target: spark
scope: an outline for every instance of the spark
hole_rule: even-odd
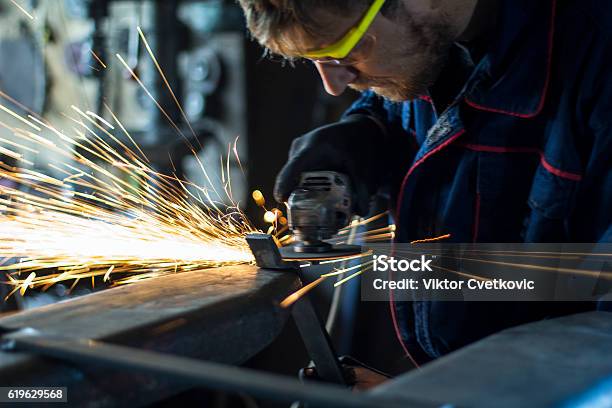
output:
[[[394,224],[392,224],[385,227],[380,228],[358,233],[353,234],[352,240],[360,240],[364,242],[373,242],[386,240],[391,239],[395,237],[395,232],[396,228]],[[337,244],[347,244],[348,240],[343,236],[339,236],[328,240],[330,243]]]
[[[240,158],[238,152],[237,148],[237,144],[239,137],[238,135],[234,141],[233,148],[232,150],[243,175],[245,174]]]
[[[120,54],[116,54],[116,57],[130,74],[132,77],[140,86],[145,92],[150,99],[152,100],[159,110],[169,122],[174,129],[182,136],[187,140],[182,133],[180,129],[172,120],[166,111],[162,107],[159,103],[151,93],[146,87],[142,81],[136,74],[134,71],[127,63]]]
[[[20,290],[20,294],[23,296],[24,295],[26,290],[32,283],[36,276],[36,273],[33,272],[29,274],[29,275],[23,282],[20,286],[21,286]]]
[[[155,98],[130,66],[125,61],[120,54],[116,54],[117,58],[143,90],[147,96],[151,99],[158,109],[190,149],[200,168],[206,179],[211,187],[213,192],[217,193],[214,184],[210,178],[208,173],[199,156],[188,139]],[[192,131],[195,140],[199,141],[188,120],[180,104],[176,98],[173,98],[179,109],[183,112],[183,116]],[[231,191],[228,190],[228,183],[226,183],[224,187],[225,192],[231,200]],[[166,80],[164,82],[173,96],[175,94]],[[213,200],[211,198],[210,203],[215,210],[219,210]],[[159,71],[163,78],[165,77],[161,68],[157,65]],[[205,197],[210,198],[209,192],[205,192]],[[155,57],[151,55],[153,59]]]
[[[264,215],[264,221],[267,223],[274,223],[276,220],[276,215],[274,212],[270,211],[266,211]]]
[[[86,111],[86,114],[90,116],[99,121],[112,130],[116,129],[114,127],[114,126],[99,115],[95,113],[90,111]],[[72,107],[75,108],[77,107]]]
[[[337,259],[333,259],[319,262],[319,264],[327,264],[332,263],[343,262],[360,258],[369,256],[373,254],[373,251],[370,250],[363,253],[351,256],[349,256]]]
[[[345,273],[359,268],[365,266],[372,264],[373,264],[373,260],[365,263],[356,265],[352,267],[340,269],[341,270],[336,270],[332,272],[325,274],[324,274],[320,276],[326,277],[335,276],[341,274],[345,274]]]
[[[34,21],[35,17],[26,10],[14,0],[11,0],[12,3],[20,10],[29,18]]]
[[[40,119],[42,119],[37,113],[33,111],[29,108],[13,98],[9,95],[5,93],[0,90],[0,97],[1,97],[9,101],[20,108],[24,111],[29,113],[29,115],[32,115],[37,117]]]
[[[22,155],[18,153],[12,151],[8,149],[4,148],[0,146],[0,153],[13,158],[17,160],[20,160],[22,157]]]
[[[281,307],[286,308],[290,306],[326,280],[328,278],[334,276],[338,276],[357,269],[362,268],[361,270],[349,276],[349,277],[338,280],[333,287],[337,287],[351,279],[372,268],[369,266],[372,265],[373,261],[370,262],[362,263],[356,265],[352,267],[336,270],[330,273],[320,275],[318,279],[312,282],[293,293],[283,300],[280,304]],[[345,262],[349,260],[357,259],[364,256],[371,255],[373,251],[369,251],[365,253],[355,256],[343,257],[336,260],[329,260],[320,263],[327,263],[340,261]],[[305,268],[311,266],[311,263],[307,263],[299,267]]]
[[[15,286],[9,297],[17,288],[40,287],[44,290],[58,282],[73,280],[71,291],[81,279],[102,277],[102,281],[111,281],[111,273],[119,278],[112,280],[112,284],[125,284],[167,274],[225,265],[253,263],[253,258],[244,239],[244,234],[257,231],[238,207],[232,196],[229,162],[232,150],[242,168],[237,150],[238,137],[228,148],[226,167],[227,178],[223,174],[223,188],[230,204],[222,204],[211,199],[209,189],[221,198],[200,159],[188,140],[121,56],[115,55],[190,148],[211,187],[205,188],[175,177],[157,173],[148,165],[149,160],[107,104],[103,104],[114,122],[137,150],[137,154],[114,135],[115,126],[97,113],[71,106],[78,117],[62,114],[73,123],[73,134],[59,130],[34,112],[26,118],[1,105],[0,110],[28,126],[27,130],[0,124],[28,143],[51,151],[62,158],[47,165],[64,176],[57,178],[23,167],[23,165],[34,166],[17,152],[3,147],[3,153],[18,160],[20,167],[12,167],[0,162],[0,176],[16,183],[18,188],[0,187],[0,250],[10,261],[3,263],[2,270],[9,271],[9,284]],[[198,143],[198,139],[185,113],[168,82],[142,31],[138,27],[138,32],[166,86]],[[40,134],[44,127],[61,140],[55,142]],[[37,276],[34,272],[42,269],[54,269],[58,272]],[[92,55],[106,69],[104,62],[91,50]],[[24,281],[19,274],[31,272]],[[2,93],[2,98],[13,100]]]
[[[110,280],[110,275],[112,272],[114,268],[114,265],[111,265],[105,274],[104,273],[103,281],[106,282]]]
[[[334,283],[334,287],[337,287],[347,282],[357,276],[373,268],[372,267],[373,261],[372,261],[347,268],[330,273],[321,275],[318,279],[302,287],[285,298],[279,305],[283,308],[288,308],[305,295],[325,281],[328,277],[334,276],[358,269],[358,271],[345,278],[341,279]]]
[[[259,190],[254,190],[252,193],[252,197],[255,202],[258,206],[263,207],[265,204],[265,199],[261,191]]]
[[[322,253],[321,257],[315,258],[311,257],[305,258],[292,258],[284,259],[288,261],[305,262],[311,261],[319,263],[322,261],[326,261],[324,262],[330,261],[341,262],[347,260],[347,256],[343,255],[339,256],[326,256]],[[288,238],[286,241],[289,241],[294,239],[292,235],[289,240]],[[284,245],[287,245],[287,242],[283,242]]]
[[[284,245],[288,245],[293,242],[294,238],[293,236],[288,234],[278,239],[280,243]]]
[[[390,211],[385,211],[383,212],[375,215],[366,219],[363,219],[359,221],[352,223],[349,225],[343,228],[339,231],[338,235],[346,234],[350,232],[353,227],[369,224],[382,218],[388,215]]]
[[[556,263],[562,259],[568,259],[565,252],[543,252],[547,254],[558,254],[555,256],[525,255],[529,258],[539,258],[550,259],[554,261],[554,266],[541,265],[526,263],[519,263],[477,258],[471,258],[464,255],[447,255],[443,253],[436,253],[437,257],[452,259],[458,259],[462,261],[474,262],[504,266],[521,269],[555,273],[569,274],[573,274],[612,280],[612,273],[607,271],[601,271],[573,268],[561,267]],[[464,252],[474,252],[481,253],[485,256],[506,257],[505,251],[491,251],[467,250]],[[413,251],[404,249],[395,252],[402,254],[420,255],[421,251]],[[611,254],[574,253],[591,257],[594,256],[602,256],[607,257]],[[462,273],[456,270],[444,269],[446,270],[461,275]],[[525,254],[540,253],[542,252],[525,252]],[[464,274],[469,277],[474,277],[474,275]],[[516,251],[507,251],[511,253]],[[572,260],[577,258],[568,258]],[[510,256],[517,256],[513,254]],[[486,279],[481,277],[479,279]]]
[[[329,273],[320,275],[320,278],[290,295],[281,303],[281,307],[288,307],[300,298],[316,287],[329,277],[342,275],[352,271],[358,270],[348,276],[338,280],[334,283],[334,287],[338,287],[343,284],[360,275],[373,269],[373,260],[366,262],[361,262],[356,265],[346,268],[336,269]],[[393,239],[396,227],[393,223],[388,226],[356,234],[355,237],[368,242]],[[373,254],[372,250],[352,256],[327,257],[315,258],[292,259],[290,260],[299,262],[312,261],[321,264],[326,264],[338,262],[344,262],[369,256]],[[355,222],[340,230],[339,235],[348,233],[349,228],[364,225],[380,219],[388,214],[388,212],[384,212],[371,217]],[[436,241],[449,238],[451,234],[446,234],[441,236],[414,241],[411,244]],[[284,244],[286,245],[290,240],[286,237]],[[345,241],[335,242],[335,244],[347,242]],[[278,241],[283,242],[283,238]]]
[[[107,67],[107,66],[95,52],[91,48],[90,52],[92,55],[103,68],[106,69]]]
[[[11,110],[0,104],[0,110],[1,110],[10,115],[16,119],[27,125],[31,127],[35,130],[37,131],[41,131],[41,128],[37,126],[30,122]]]
[[[490,281],[491,279],[472,274],[451,269],[447,268],[437,265],[433,264],[432,267],[448,272],[464,277],[483,281]]]
[[[451,256],[440,254],[436,255],[443,258],[460,259],[463,261],[469,261],[481,263],[497,265],[529,270],[535,270],[547,272],[555,272],[580,275],[594,277],[598,278],[599,277],[612,280],[612,272],[596,271],[585,269],[559,267],[558,265],[552,266],[540,265],[525,263],[518,263],[474,258],[470,258],[463,256]],[[417,254],[420,252],[401,251],[404,252]]]
[[[583,252],[537,251],[523,251],[501,250],[491,250],[469,249],[462,249],[461,252],[468,252],[499,256],[508,257],[514,257],[518,256],[521,257],[540,258],[561,259],[565,258],[572,259],[577,259],[577,257],[585,256],[594,257],[594,256],[601,257],[612,257],[612,253],[595,253]]]
[[[60,157],[47,165],[60,173],[62,177],[54,177],[20,164],[17,168],[0,161],[0,177],[15,182],[18,187],[0,186],[0,253],[10,260],[1,266],[0,270],[8,272],[8,283],[22,294],[29,288],[47,288],[59,282],[72,281],[71,291],[81,279],[91,279],[93,286],[96,277],[112,284],[124,284],[164,275],[219,266],[253,263],[253,258],[244,239],[244,234],[257,231],[228,195],[229,205],[211,204],[207,190],[176,178],[158,174],[137,154],[114,136],[115,125],[109,122],[98,124],[97,115],[75,108],[78,118],[66,116],[75,123],[74,133],[61,131],[43,120],[29,117],[61,139],[54,143],[42,134],[22,129],[14,129],[17,136],[28,141],[34,152],[48,150]],[[1,104],[0,110],[19,119],[31,129],[42,129]],[[10,157],[20,158],[20,154],[6,146],[0,151]],[[116,115],[111,115],[118,128],[127,133]],[[188,191],[187,186],[194,187],[205,199]],[[114,148],[112,142],[120,147]]]
[[[276,231],[275,236],[278,236],[288,231],[290,226],[286,225],[286,218],[284,222],[283,221],[282,217],[278,222],[282,225],[283,225],[280,229]]]
[[[129,133],[115,115],[114,113],[106,103],[104,105],[107,110],[111,115],[114,121],[118,124],[122,131],[124,135],[126,135],[130,141],[139,152],[140,153],[142,158],[146,161],[148,161],[145,154],[144,153],[140,148],[138,144],[134,141]],[[121,146],[127,151],[131,150],[121,143],[120,142],[120,146]]]
[[[442,240],[447,239],[451,237],[451,234],[447,234],[436,237],[428,238],[419,240],[415,240],[410,242],[412,244],[420,243],[433,242]]]
[[[142,41],[157,70],[165,84],[171,95],[176,105],[179,109],[185,121],[190,129],[193,136],[194,136],[195,140],[199,140],[196,135],[196,133],[192,127],[182,106],[178,100],[168,81],[151,48],[143,32],[138,25],[137,30]]]
[[[265,205],[266,201],[264,196],[260,190],[254,190],[251,195],[253,200],[257,206],[262,208],[264,211],[263,221],[268,224],[272,224],[268,229],[267,233],[274,236],[282,246],[291,243],[292,235],[288,233],[284,236],[280,236],[289,230],[288,220],[280,209],[276,208],[272,208],[271,210],[266,209]],[[228,157],[228,164],[229,162],[229,155]]]
[[[334,287],[337,287],[360,275],[365,272],[374,269],[370,266],[367,267],[363,268],[356,272],[334,283]]]
[[[363,241],[368,242],[388,241],[396,237],[394,232],[390,232],[390,233],[383,234],[379,234],[366,237],[363,238]]]
[[[322,276],[314,281],[304,286],[284,299],[280,304],[280,308],[287,308],[294,304],[298,300],[307,293],[314,288],[324,281],[327,277]]]

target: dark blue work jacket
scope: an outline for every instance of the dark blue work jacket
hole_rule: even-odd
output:
[[[443,73],[445,83],[451,83],[454,74],[461,82],[449,106],[437,115],[435,94],[431,93],[413,101],[394,104],[367,91],[345,114],[364,113],[376,116],[385,123],[391,138],[414,138],[414,149],[406,151],[407,170],[397,191],[397,241],[404,242],[450,233],[452,242],[611,242],[612,235],[612,2],[593,0],[508,0],[502,3],[497,23],[480,55],[466,73],[465,64],[451,60]],[[396,328],[404,345],[435,357],[503,328],[528,321],[580,310],[585,304],[538,303],[413,302],[392,305],[392,311],[398,323]]]

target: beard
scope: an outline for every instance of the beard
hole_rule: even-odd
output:
[[[389,61],[388,72],[393,72],[393,75],[378,76],[362,73],[348,86],[358,91],[372,90],[376,94],[394,102],[400,102],[412,100],[426,93],[429,88],[435,83],[447,62],[453,40],[448,24],[443,21],[423,21],[417,22],[406,14],[405,19],[407,28],[402,37],[409,39],[404,46],[398,50],[382,46],[379,52],[380,58]]]
[[[397,75],[392,77],[372,77],[360,75],[356,81],[349,85],[352,89],[359,91],[371,90],[378,95],[387,99],[393,102],[400,102],[413,100],[425,94],[431,86],[435,83],[447,60],[448,53],[432,58],[424,59],[429,63],[415,66],[414,56],[407,60],[405,64],[399,67]]]
[[[425,93],[427,89],[434,81],[417,81],[413,78],[408,77],[396,78],[359,78],[359,81],[349,85],[350,88],[360,92],[370,90],[380,96],[393,102],[400,102],[412,100]]]

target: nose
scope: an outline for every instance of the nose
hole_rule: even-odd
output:
[[[320,63],[315,61],[314,63],[320,75],[326,91],[333,96],[338,96],[342,94],[350,83],[354,81],[357,77],[357,73],[351,67],[343,66],[336,66]]]

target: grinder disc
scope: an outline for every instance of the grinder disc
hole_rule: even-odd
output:
[[[280,248],[280,252],[283,259],[293,261],[299,260],[310,261],[320,261],[329,260],[347,257],[359,254],[362,252],[361,246],[353,245],[338,245],[332,246],[330,250],[323,252],[315,252],[311,253],[307,252],[296,252],[294,246],[289,246]]]

